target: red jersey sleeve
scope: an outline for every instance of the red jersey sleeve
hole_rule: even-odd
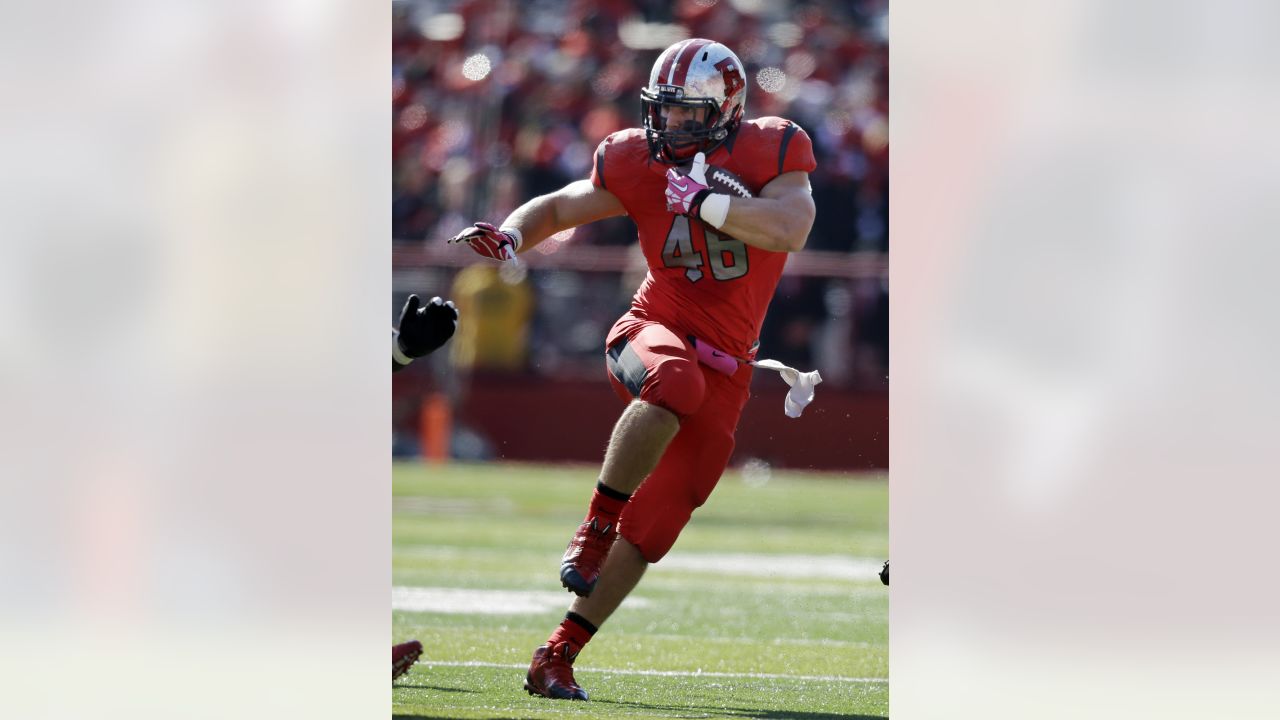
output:
[[[784,127],[779,144],[777,164],[777,174],[796,171],[813,172],[817,166],[813,151],[812,141],[804,130],[798,125],[788,120],[783,123]]]
[[[665,188],[665,176],[659,172],[655,174],[649,166],[648,148],[643,131],[633,129],[615,132],[600,143],[593,158],[590,180],[595,187],[607,190],[618,198],[633,218],[644,205],[646,200],[663,200],[663,191],[650,186],[656,178],[662,181]]]
[[[757,192],[775,178],[787,172],[813,172],[817,167],[812,142],[807,133],[796,123],[780,117],[767,116],[760,118],[744,121],[730,143],[716,153],[716,157],[711,160],[712,164],[723,162],[728,168],[737,173]]]
[[[608,189],[605,177],[605,157],[610,138],[607,137],[600,142],[595,152],[594,159],[590,175],[590,180],[593,186],[603,189]]]
[[[598,146],[593,159],[590,179],[594,186],[617,193],[624,192],[630,187],[636,184],[637,172],[645,168],[648,158],[648,151],[643,132],[634,128],[613,133],[604,139]]]

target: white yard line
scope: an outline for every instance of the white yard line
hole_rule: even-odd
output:
[[[824,555],[790,554],[781,555],[750,553],[680,553],[676,551],[653,567],[653,571],[672,570],[694,571],[709,574],[732,575],[774,578],[816,578],[854,580],[877,580],[883,560],[842,555]]]
[[[820,555],[808,554],[720,553],[682,552],[678,549],[650,568],[652,572],[661,573],[670,570],[774,579],[794,579],[877,580],[884,559],[837,554]],[[399,549],[398,553],[419,557],[435,557],[454,558],[471,556],[510,556],[507,549],[487,549],[452,546],[425,546]],[[535,553],[528,556],[539,557],[546,553]]]
[[[477,614],[496,615],[519,614],[537,614],[562,610],[572,597],[567,592],[495,590],[431,587],[398,587],[392,587],[392,609],[409,612],[424,612],[450,614]],[[648,599],[634,597],[623,600],[623,607],[648,607]]]
[[[762,640],[757,637],[734,637],[714,636],[714,637],[697,637],[697,643],[724,644],[752,644],[756,645],[765,644],[779,646],[843,647],[866,648],[873,647],[873,643],[860,641],[848,641],[824,638],[816,639],[794,638],[775,638],[771,640]],[[663,640],[687,642],[691,639],[686,635],[644,633],[642,637],[646,640]]]
[[[595,673],[644,676],[754,679],[860,683],[888,683],[888,678],[860,678],[840,676],[797,675],[764,673],[735,673],[692,671],[671,671],[581,668],[574,667],[575,673]],[[529,666],[521,664],[508,664],[473,661],[437,661],[428,659],[420,662],[429,666],[458,667],[479,667],[499,669],[527,670]]]

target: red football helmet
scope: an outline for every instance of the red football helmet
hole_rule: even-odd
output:
[[[709,154],[737,128],[744,111],[747,84],[745,70],[739,58],[725,45],[706,39],[688,39],[671,46],[660,55],[652,67],[648,84],[641,92],[642,116],[651,155],[657,161],[670,164],[680,163],[698,151]],[[708,110],[703,121],[687,120],[678,128],[668,129],[666,115],[672,107]]]

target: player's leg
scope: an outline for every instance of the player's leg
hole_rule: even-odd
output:
[[[587,700],[587,693],[577,684],[571,668],[578,654],[597,631],[600,623],[613,612],[640,580],[648,564],[638,550],[624,539],[618,539],[609,553],[601,572],[599,585],[590,596],[575,599],[564,619],[544,644],[535,650],[524,688],[530,693],[556,699]]]
[[[680,426],[679,418],[671,411],[661,406],[637,398],[629,404],[617,422],[610,437],[600,475],[599,482],[621,494],[630,495],[653,470]]]
[[[724,382],[726,393],[713,395],[698,413],[686,419],[652,474],[644,481],[624,510],[619,531],[621,535],[606,559],[594,593],[575,600],[564,620],[534,655],[525,687],[530,693],[561,699],[587,699],[587,694],[575,681],[571,667],[578,654],[637,584],[649,564],[664,557],[695,510],[705,502],[725,468],[733,448],[733,433],[745,399],[749,368],[732,388]]]
[[[614,544],[604,564],[596,590],[590,596],[576,598],[571,605],[570,611],[589,623],[592,633],[619,607],[621,603],[638,584],[649,564],[638,548],[621,536]]]
[[[597,627],[604,623],[636,585],[650,562],[659,561],[672,546],[694,510],[705,502],[721,475],[734,447],[733,432],[741,405],[728,398],[711,397],[704,405],[705,409],[686,419],[655,470],[647,478],[624,510],[620,520],[620,535],[604,564],[595,592],[574,601],[571,611]]]
[[[614,427],[598,482],[585,517],[569,544],[562,559],[560,573],[562,585],[581,597],[590,595],[596,585],[602,565],[616,536],[617,521],[631,494],[652,471],[680,428],[680,418],[690,416],[701,406],[705,393],[705,380],[692,345],[662,325],[625,317],[618,325],[627,328],[627,332],[612,333],[607,357],[611,382],[620,396],[631,401]]]
[[[687,418],[656,469],[635,492],[620,518],[619,535],[636,547],[648,563],[658,562],[671,548],[696,509],[706,502],[727,465],[734,448],[734,435],[740,414],[747,400],[751,369],[745,366],[733,379],[710,370],[705,371],[708,390],[706,401],[697,413]]]

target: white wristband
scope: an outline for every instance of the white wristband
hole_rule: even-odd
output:
[[[399,365],[407,365],[411,363],[413,359],[405,353],[399,343],[399,331],[393,327],[393,344],[392,351],[393,361]]]
[[[727,219],[730,203],[730,196],[725,194],[711,194],[704,199],[699,209],[700,218],[717,229],[721,228]]]
[[[519,229],[512,227],[502,227],[498,230],[509,234],[513,237],[515,244],[513,250],[518,251],[523,243],[522,233]]]

